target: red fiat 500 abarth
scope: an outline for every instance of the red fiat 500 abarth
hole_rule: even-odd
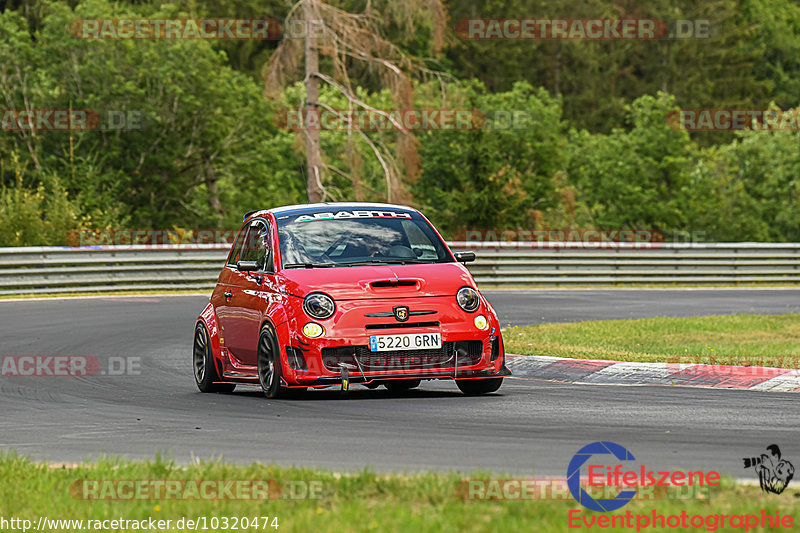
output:
[[[345,392],[352,383],[399,390],[417,387],[423,379],[453,379],[464,394],[473,395],[494,392],[511,372],[507,369],[497,313],[479,292],[469,271],[460,263],[476,259],[473,252],[452,253],[428,220],[413,208],[385,204],[335,203],[291,206],[247,213],[209,302],[198,319],[194,332],[193,365],[197,385],[202,392],[232,391],[236,384],[259,384],[270,399],[310,387],[341,386]]]

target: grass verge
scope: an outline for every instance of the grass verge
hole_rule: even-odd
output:
[[[223,531],[222,525],[211,529],[211,517],[231,522],[234,517],[259,518],[257,528],[240,526],[238,531],[331,532],[354,531],[409,532],[567,531],[569,510],[581,510],[587,519],[602,516],[582,508],[571,498],[559,501],[477,501],[465,499],[458,485],[465,479],[457,474],[380,475],[370,471],[348,474],[316,469],[283,468],[258,464],[242,466],[213,462],[203,462],[189,466],[179,466],[170,461],[135,462],[111,459],[70,466],[46,466],[12,454],[0,456],[0,518],[18,518],[32,521],[35,529],[40,516],[63,520],[83,520],[83,529],[50,527],[39,531],[88,530],[86,520],[171,520],[174,525],[181,518],[195,519],[204,517],[209,531]],[[85,501],[75,487],[102,480],[273,480],[285,487],[296,487],[283,493],[298,498],[260,501],[188,501],[176,499]],[[755,486],[737,484],[728,478],[700,499],[633,501],[618,512],[674,514],[753,514],[781,512],[786,515],[793,510],[799,494],[790,487],[781,495],[765,495]],[[317,498],[303,498],[301,492],[314,484]],[[472,479],[504,478],[509,476],[493,476],[484,472],[474,475]],[[104,531],[129,531],[135,528],[117,527]],[[190,531],[194,528],[173,528],[167,531]],[[115,494],[122,494],[122,486],[118,484]],[[268,517],[266,529],[261,517]],[[272,528],[276,516],[278,529]]]
[[[677,362],[715,364],[727,364],[797,368],[800,363],[800,314],[768,315],[742,314],[738,315],[678,318],[656,318],[548,324],[506,328],[503,332],[506,351],[510,353],[640,362]]]

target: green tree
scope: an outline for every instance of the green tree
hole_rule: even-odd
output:
[[[504,93],[487,94],[483,86],[477,83],[467,87],[461,100],[457,100],[456,108],[479,110],[487,115],[486,126],[470,131],[430,131],[421,136],[423,148],[423,173],[415,189],[429,215],[449,233],[463,228],[482,229],[514,227],[529,228],[536,225],[537,211],[554,206],[557,201],[555,190],[558,173],[564,164],[564,141],[560,102],[542,89],[535,89],[527,83],[517,83],[512,90]],[[509,128],[509,116],[515,112],[520,120]]]
[[[273,180],[271,163],[293,159],[290,153],[278,153],[275,149],[292,150],[289,144],[272,142],[279,133],[273,124],[272,111],[253,79],[226,66],[226,56],[204,41],[90,41],[73,39],[67,31],[74,18],[117,17],[184,17],[172,5],[155,8],[151,6],[124,7],[101,0],[85,0],[74,11],[61,3],[47,3],[42,29],[34,36],[29,33],[24,20],[12,11],[0,16],[4,36],[0,42],[0,93],[11,109],[98,109],[102,118],[107,110],[131,111],[141,118],[141,129],[101,130],[74,133],[46,132],[24,132],[4,136],[4,154],[13,150],[31,159],[31,184],[43,179],[45,170],[62,177],[62,182],[91,225],[104,226],[128,224],[140,227],[170,227],[175,224],[209,226],[234,223],[241,218],[240,205],[224,203],[223,190],[234,200],[242,196],[230,193],[245,181],[259,185],[256,203],[261,206],[297,200],[301,192],[289,182]],[[248,208],[256,202],[247,198]]]
[[[590,211],[596,227],[606,229],[653,229],[671,233],[684,228],[684,190],[694,151],[687,132],[671,129],[666,120],[667,113],[675,108],[674,98],[663,93],[656,97],[644,95],[628,107],[630,130],[616,129],[609,134],[592,135],[585,131],[571,133],[568,173]]]

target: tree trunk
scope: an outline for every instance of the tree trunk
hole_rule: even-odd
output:
[[[304,13],[306,33],[305,44],[305,62],[307,114],[317,113],[317,108],[319,93],[319,81],[316,75],[319,67],[318,51],[312,27],[315,12],[314,5],[317,0],[304,0]],[[322,163],[320,139],[320,133],[318,128],[306,128],[307,170],[307,193],[309,202],[319,202],[323,200],[322,177]]]

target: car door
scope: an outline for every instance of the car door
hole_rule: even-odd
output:
[[[227,261],[218,279],[217,284],[211,298],[211,302],[215,310],[220,327],[219,335],[221,346],[227,349],[227,336],[234,290],[238,287],[238,271],[235,265],[241,256],[244,243],[244,238],[249,228],[246,226],[240,230],[232,247]]]
[[[261,324],[265,313],[271,302],[273,295],[273,282],[272,277],[274,273],[271,228],[265,219],[256,219],[250,223],[244,241],[240,261],[254,261],[259,264],[256,272],[243,272],[235,269],[235,275],[231,278],[236,280],[230,305],[230,311],[226,327],[226,345],[229,350],[240,363],[247,366],[255,366],[257,362],[257,347]]]

